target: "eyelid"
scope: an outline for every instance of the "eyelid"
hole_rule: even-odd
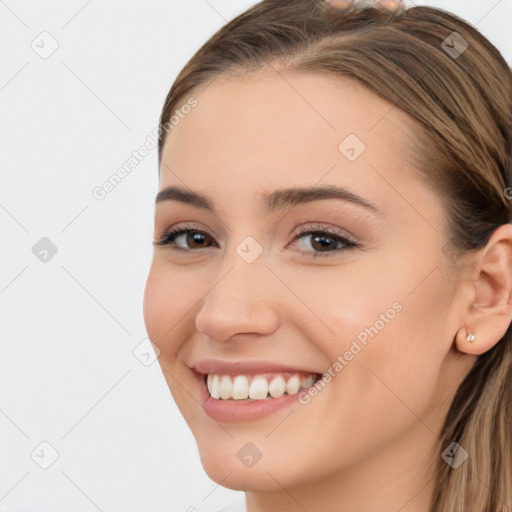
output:
[[[192,221],[183,221],[171,225],[162,231],[162,234],[158,237],[161,238],[173,231],[184,230],[203,232],[209,236],[216,238],[220,238],[218,234],[215,230],[205,227],[199,223]]]
[[[345,238],[350,241],[354,243],[358,243],[358,239],[347,230],[327,223],[317,222],[307,222],[309,223],[302,224],[300,229],[295,233],[297,226],[291,231],[295,241],[297,235],[298,236],[303,235],[308,232],[324,232],[338,237]]]

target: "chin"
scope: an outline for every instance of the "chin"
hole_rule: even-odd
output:
[[[248,467],[239,459],[243,459],[243,454],[239,456],[242,447],[246,442],[239,437],[235,437],[213,447],[211,438],[203,444],[198,444],[202,467],[209,478],[218,484],[226,488],[237,491],[275,491],[282,490],[282,486],[289,487],[308,480],[312,471],[308,471],[309,475],[299,473],[305,469],[303,460],[301,465],[297,462],[291,464],[290,454],[286,453],[279,454],[273,449],[269,447],[272,457],[263,455],[252,467]],[[254,441],[264,450],[264,440]]]
[[[252,468],[245,468],[240,464],[226,464],[225,460],[216,456],[212,457],[205,457],[201,454],[201,463],[204,470],[207,475],[211,480],[225,488],[236,491],[272,491],[282,489],[269,474],[273,475],[277,473],[262,465],[258,465]],[[280,481],[279,477],[276,478]]]

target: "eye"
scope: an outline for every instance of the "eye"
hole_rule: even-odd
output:
[[[190,251],[194,249],[198,249],[211,247],[213,244],[207,242],[213,240],[207,233],[196,228],[192,227],[182,227],[167,232],[154,242],[154,245],[161,246],[171,245],[178,250],[186,251]]]
[[[300,231],[295,237],[293,241],[300,240],[299,245],[304,252],[311,253],[311,257],[326,256],[330,256],[335,253],[348,250],[359,247],[359,243],[346,235],[338,228],[318,225]],[[310,237],[310,242],[305,240]],[[313,248],[313,251],[308,249]]]

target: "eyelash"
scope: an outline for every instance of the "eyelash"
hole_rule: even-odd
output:
[[[323,252],[317,251],[304,251],[311,254],[312,257],[327,257],[331,256],[335,253],[349,250],[360,247],[360,243],[340,234],[336,228],[324,227],[320,227],[308,228],[301,231],[294,237],[293,242],[308,235],[328,235],[324,238],[328,238],[342,243],[344,247],[330,251]],[[187,234],[192,232],[201,234],[211,238],[209,234],[203,231],[193,227],[184,227],[168,231],[152,244],[159,246],[174,245],[174,249],[186,252],[192,252],[196,249],[185,249],[175,246],[175,241],[178,236],[182,234]]]

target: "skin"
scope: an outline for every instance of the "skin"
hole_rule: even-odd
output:
[[[511,320],[510,295],[512,287],[512,236],[510,224],[496,230],[486,247],[455,262],[445,255],[444,211],[439,195],[415,177],[407,153],[416,128],[406,115],[351,79],[268,72],[245,78],[222,77],[193,95],[199,103],[168,135],[162,155],[160,190],[175,184],[205,194],[215,206],[215,213],[175,201],[160,202],[155,209],[155,240],[170,228],[189,222],[208,235],[198,244],[182,235],[178,240],[188,253],[169,246],[156,246],[145,289],[144,316],[149,338],[160,348],[159,362],[174,399],[196,439],[204,469],[211,479],[226,487],[246,491],[247,511],[380,511],[427,512],[432,491],[431,468],[441,455],[436,445],[444,417],[455,390],[479,354],[488,350],[502,337]],[[254,422],[218,424],[202,410],[197,384],[188,365],[202,357],[236,360],[270,359],[320,373],[327,371],[364,328],[371,326],[397,301],[403,308],[306,406],[298,403]],[[381,210],[381,215],[340,199],[321,200],[262,215],[260,194],[292,186],[304,187],[333,184],[348,188]],[[311,257],[323,249],[309,234],[294,242],[296,233],[311,226],[334,227],[361,243],[360,248],[341,250],[331,240],[327,256]],[[356,134],[367,149],[352,163],[337,148],[348,134]],[[262,246],[264,252],[250,265],[235,250],[248,235]],[[236,456],[247,441],[255,444],[263,455],[256,465],[247,469]],[[478,339],[471,344],[465,340],[468,332],[476,333]]]

